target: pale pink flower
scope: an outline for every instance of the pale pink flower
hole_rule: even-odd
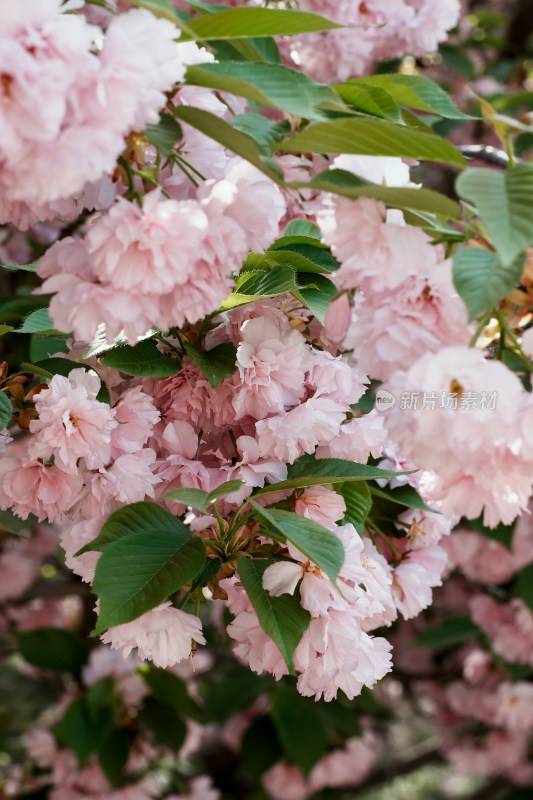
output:
[[[153,398],[143,392],[140,386],[134,386],[126,390],[114,407],[115,418],[119,424],[111,432],[112,458],[124,453],[134,453],[142,448],[152,433],[154,426],[160,418],[160,413],[155,407]]]
[[[366,734],[361,738],[349,738],[342,749],[333,750],[325,756],[314,766],[309,777],[309,782],[313,792],[319,791],[324,788],[329,787],[333,788],[345,786],[354,786],[364,781],[371,770],[379,755],[378,739],[370,734]]]
[[[237,449],[241,459],[232,467],[224,467],[226,474],[226,480],[242,479],[245,483],[239,491],[226,497],[226,501],[239,505],[252,491],[254,487],[263,487],[267,480],[270,485],[287,479],[287,465],[274,459],[261,459],[258,443],[254,437],[243,435],[236,439]]]
[[[509,524],[519,512],[527,507],[532,487],[531,466],[533,452],[523,433],[524,419],[532,417],[531,400],[525,393],[518,377],[500,362],[486,359],[478,349],[446,347],[436,354],[427,354],[421,358],[406,372],[397,371],[385,388],[401,401],[386,414],[385,423],[389,433],[398,444],[405,456],[424,467],[421,484],[427,498],[441,501],[440,509],[445,516],[477,518],[485,507],[484,522],[493,527],[499,523]],[[413,393],[418,399],[417,408],[410,408],[401,402],[402,392]]]
[[[33,436],[28,452],[32,458],[49,458],[54,454],[56,465],[68,472],[76,475],[78,458],[83,458],[89,469],[97,469],[109,463],[111,450],[111,431],[117,425],[112,409],[107,405],[96,400],[96,396],[100,388],[100,380],[94,372],[79,368],[71,371],[68,378],[60,375],[55,375],[50,381],[48,389],[42,391],[36,396],[35,405],[40,418],[29,423]]]
[[[69,522],[63,525],[61,529],[60,540],[61,545],[65,552],[65,565],[89,584],[93,581],[97,562],[100,556],[100,552],[90,551],[79,556],[75,555],[81,548],[96,538],[105,520],[104,518],[92,515],[92,518],[73,523]]]
[[[325,335],[330,342],[339,343],[343,341],[346,335],[350,325],[352,317],[350,299],[346,293],[342,293],[335,298],[329,305],[326,313],[324,331]]]
[[[421,548],[410,550],[393,570],[393,595],[397,608],[405,619],[411,619],[432,603],[432,588],[442,584],[442,574],[447,562],[446,551],[437,545],[429,545]]]
[[[431,0],[369,0],[364,3],[355,3],[348,0],[300,0],[299,5],[301,9],[320,13],[345,25],[360,26],[355,29],[346,28],[322,33],[307,34],[291,40],[289,52],[296,64],[304,64],[306,71],[318,80],[330,82],[343,81],[351,77],[368,74],[376,62],[398,58],[406,54],[420,56],[433,51],[446,37],[446,32],[454,27],[458,19],[460,8],[459,0],[446,0],[442,2]]]
[[[58,751],[56,741],[51,732],[45,728],[35,727],[30,730],[26,736],[26,746],[28,754],[42,769],[52,765],[56,757]]]
[[[340,521],[344,517],[346,510],[346,506],[343,497],[336,492],[323,486],[316,486],[305,489],[297,498],[294,509],[295,513],[299,514],[318,523],[334,531],[336,527],[335,523]]]
[[[508,661],[533,665],[533,615],[520,598],[514,598],[506,604],[501,604],[487,595],[478,595],[470,601],[469,611],[473,621],[478,625],[491,640],[493,651]]]
[[[373,409],[371,412],[361,417],[354,418],[341,425],[338,433],[326,444],[319,445],[316,451],[316,458],[339,458],[365,464],[370,456],[378,458],[382,453],[386,438],[386,433],[383,416]]]
[[[325,444],[339,432],[341,424],[345,420],[346,408],[328,398],[319,397],[310,399],[283,414],[256,422],[257,438],[261,454],[263,458],[274,457],[283,462],[291,463],[305,453],[313,453],[316,445]]]
[[[496,723],[504,726],[511,732],[521,731],[525,732],[533,728],[533,684],[524,681],[512,682],[507,681],[500,684],[496,694],[497,709],[496,714]]]
[[[54,464],[44,464],[40,461],[26,459],[22,461],[16,458],[3,457],[0,466],[0,507],[4,509],[11,508],[15,514],[25,520],[29,514],[35,514],[40,521],[47,519],[51,523],[71,508],[79,497],[82,490],[82,479],[74,465],[73,471],[67,473]]]
[[[40,562],[32,559],[26,552],[18,552],[15,548],[4,550],[0,556],[0,566],[2,573],[2,581],[0,585],[0,601],[10,600],[23,594],[32,584],[40,573]]]
[[[208,225],[208,218],[196,201],[178,201],[161,199],[160,191],[156,190],[144,196],[142,209],[136,204],[120,198],[111,209],[91,226],[85,241],[94,273],[103,284],[107,282],[119,289],[141,293],[164,294],[185,283],[193,273],[195,261]]]
[[[259,624],[256,614],[252,611],[240,611],[227,628],[227,632],[236,643],[232,646],[234,654],[253,671],[260,674],[264,671],[271,673],[278,680],[288,673],[287,667],[282,655],[274,641],[268,637]]]
[[[237,419],[249,415],[259,420],[270,414],[279,414],[300,401],[304,393],[304,376],[311,363],[311,355],[304,338],[299,332],[291,330],[287,322],[282,330],[272,321],[260,317],[245,321],[241,329],[242,340],[237,351],[237,362],[240,378],[240,386],[234,395],[233,402]]]
[[[384,639],[369,636],[360,629],[359,623],[352,609],[340,611],[332,611],[326,616],[322,616],[312,619],[310,624],[295,652],[295,667],[300,673],[298,680],[298,691],[305,696],[313,696],[318,700],[323,696],[326,701],[334,700],[340,688],[350,700],[360,693],[364,685],[371,687],[391,669],[390,644]]]
[[[445,544],[440,540],[444,537],[449,537],[453,526],[452,520],[448,519],[435,508],[435,513],[414,508],[410,508],[398,515],[398,530],[405,530],[409,545],[409,550],[415,550],[425,548],[429,545],[435,545],[439,543],[446,549]]]
[[[306,383],[310,390],[313,390],[313,398],[326,397],[346,407],[347,412],[351,405],[356,403],[365,393],[369,380],[366,374],[360,369],[341,356],[335,357],[326,351],[313,350],[313,360]]]
[[[172,607],[170,601],[166,601],[134,621],[110,627],[101,637],[102,641],[111,645],[112,649],[122,649],[125,658],[134,648],[138,649],[139,658],[153,661],[156,666],[164,668],[171,666],[188,657],[191,651],[192,640],[205,645],[205,639],[202,633],[201,621],[195,616]]]
[[[161,478],[153,474],[152,469],[155,464],[156,452],[149,448],[145,448],[135,453],[126,453],[118,457],[107,469],[101,468],[98,473],[92,479],[90,486],[90,491],[96,503],[96,507],[104,508],[107,501],[112,498],[122,503],[131,503],[143,500],[147,497],[155,498],[155,486],[161,482]]]
[[[262,777],[262,782],[270,797],[274,800],[305,800],[312,792],[308,782],[299,767],[283,762],[278,762],[266,772]]]
[[[356,350],[359,365],[373,376],[385,381],[402,363],[406,369],[421,356],[428,352],[436,352],[444,346],[467,344],[470,335],[467,323],[466,307],[456,292],[452,282],[451,262],[444,262],[407,278],[392,291],[375,294],[366,291],[356,296],[350,325],[342,343],[344,348]]]

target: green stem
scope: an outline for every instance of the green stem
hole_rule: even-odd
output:
[[[508,134],[506,137],[506,149],[509,160],[509,168],[513,168],[516,164],[516,160],[514,152],[514,149],[512,144],[510,135]]]
[[[119,156],[118,160],[118,164],[120,164],[126,172],[128,181],[128,194],[142,206],[142,199],[140,193],[136,190],[135,185],[135,178],[134,171],[131,166],[126,160],[123,156]]]
[[[175,352],[180,358],[180,359],[183,357],[184,353],[177,348],[172,344],[165,339],[162,335],[158,334],[157,334],[153,337],[157,339],[167,347]]]
[[[476,343],[482,331],[494,313],[492,309],[483,315],[473,336],[469,343],[469,347],[473,347]]]
[[[391,537],[384,533],[376,524],[373,520],[371,521],[367,520],[367,524],[370,524],[376,533],[381,537],[382,537],[396,557],[401,558],[402,555],[398,549],[393,543]]]
[[[501,333],[507,335],[517,350],[511,350],[523,364],[529,372],[533,372],[533,363],[531,360],[523,350],[521,345],[518,339],[500,312],[495,312],[500,326]],[[503,341],[504,337],[502,334],[501,338]],[[499,358],[500,351],[498,351],[498,356]]]

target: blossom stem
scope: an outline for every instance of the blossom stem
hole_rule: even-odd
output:
[[[484,328],[485,328],[493,313],[491,309],[483,315],[476,329],[476,330],[469,343],[469,347],[474,347]]]

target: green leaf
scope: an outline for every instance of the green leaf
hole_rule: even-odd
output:
[[[68,354],[69,350],[66,344],[67,335],[60,336],[53,336],[45,334],[35,334],[31,336],[30,349],[30,360],[33,362],[38,362],[60,352]]]
[[[229,341],[218,345],[210,350],[201,350],[184,340],[184,346],[187,353],[202,371],[214,389],[224,380],[234,374],[237,370],[236,359],[237,354],[235,345]]]
[[[16,632],[17,641],[20,652],[26,661],[40,669],[61,672],[69,672],[78,674],[87,657],[87,651],[77,636],[69,631],[52,627],[47,627],[34,630]]]
[[[298,693],[295,688],[287,686],[280,686],[275,693],[273,706],[270,714],[280,741],[289,760],[297,765],[307,774],[325,754],[328,748],[328,739],[316,713],[305,698]]]
[[[183,134],[180,124],[169,114],[160,111],[160,120],[158,124],[154,125],[149,125],[145,128],[144,133],[145,138],[159,149],[162,154],[167,156],[172,153],[177,142],[181,140]]]
[[[23,367],[24,371],[30,371],[38,375],[49,378],[57,374],[67,377],[73,369],[79,368],[83,368],[87,370],[93,368],[83,364],[79,364],[67,358],[53,357],[42,359],[35,364],[30,364],[23,361]]]
[[[321,232],[319,227],[315,224],[305,219],[294,219],[289,221],[285,229],[284,237],[289,237],[293,236],[300,237],[304,237],[307,239],[316,239],[318,244],[321,239]]]
[[[533,563],[521,570],[516,581],[516,590],[518,594],[531,611],[533,612]]]
[[[338,537],[326,528],[315,522],[292,512],[270,508],[266,509],[251,501],[259,516],[267,522],[293,544],[305,555],[325,572],[334,584],[345,559],[344,547]]]
[[[180,371],[181,365],[177,359],[164,354],[158,348],[156,342],[152,339],[145,339],[133,346],[125,345],[120,345],[107,351],[102,359],[103,365],[117,369],[125,374],[140,377],[162,377],[174,375]]]
[[[346,117],[311,125],[293,138],[275,146],[275,149],[287,152],[314,152],[332,154],[342,153],[393,156],[446,163],[464,166],[465,160],[455,147],[432,133],[375,119],[363,119],[355,117]]]
[[[193,488],[180,488],[171,490],[162,495],[161,499],[174,501],[190,507],[206,515],[209,502],[209,493],[199,489]]]
[[[61,734],[69,748],[76,753],[80,768],[84,765],[90,754],[96,750],[98,746],[102,735],[101,731],[97,730],[90,717],[84,695],[72,702],[66,711],[60,725]]]
[[[345,112],[346,108],[335,92],[328,86],[317,83],[309,78],[305,74],[278,64],[227,61],[219,63],[208,63],[189,66],[186,73],[186,83],[207,87],[241,96],[262,106],[279,108],[306,119],[322,119],[326,116],[320,109],[321,103]]]
[[[266,486],[254,493],[252,497],[256,497],[280,491],[322,484],[330,484],[343,483],[347,481],[357,481],[374,480],[378,478],[389,479],[403,473],[394,472],[341,459],[305,459],[296,461],[289,467],[287,480]]]
[[[212,502],[217,499],[233,493],[241,489],[245,482],[243,479],[235,479],[233,480],[224,482],[214,489],[209,494],[209,501]]]
[[[101,551],[120,538],[145,531],[159,530],[173,531],[185,541],[190,536],[190,532],[182,522],[168,511],[155,503],[147,501],[142,501],[121,507],[111,514],[107,519],[96,538],[78,551],[77,556],[90,551]]]
[[[272,245],[265,254],[269,258],[278,258],[286,253],[292,260],[290,263],[299,271],[306,272],[332,273],[339,268],[339,264],[328,250],[315,241],[311,244],[304,242],[285,243],[287,239],[296,237],[284,237]]]
[[[6,428],[10,424],[12,417],[13,410],[11,401],[6,394],[2,391],[0,391],[0,429]]]
[[[294,674],[293,656],[297,646],[308,627],[311,618],[309,613],[301,607],[298,595],[283,595],[279,597],[272,597],[263,589],[262,582],[263,573],[272,562],[265,560],[253,560],[242,556],[238,561],[238,570],[240,578],[257,615],[259,623],[265,632],[277,645],[288,667],[290,674]]]
[[[0,336],[2,336],[8,333],[14,329],[13,326],[11,326],[6,324],[0,323]]]
[[[157,606],[195,577],[202,568],[205,560],[205,548],[200,538],[186,540],[174,531],[154,530],[135,533],[114,542],[107,547],[97,563],[93,587],[100,600],[100,612],[95,632],[99,633],[111,626],[131,621]]]
[[[227,310],[251,302],[277,296],[297,290],[296,278],[294,268],[284,264],[275,267],[269,271],[243,272],[239,277],[235,290],[222,305],[222,309]],[[263,264],[271,256],[257,256],[259,264]],[[256,255],[250,254],[249,259]]]
[[[21,326],[13,332],[17,333],[55,332],[54,325],[49,315],[47,308],[39,308],[28,315]]]
[[[2,269],[12,270],[19,271],[26,271],[34,273],[36,272],[36,267],[39,261],[35,261],[30,263],[22,265],[0,265]]]
[[[115,690],[113,678],[107,677],[97,682],[84,694],[75,699],[67,709],[59,725],[59,731],[60,735],[70,749],[76,753],[80,767],[84,764],[91,753],[97,752],[103,740],[112,729],[115,703]]]
[[[263,157],[256,142],[249,136],[213,114],[198,108],[187,106],[179,106],[174,110],[174,115],[186,123],[190,125],[233,152],[251,163],[275,182],[281,182],[283,178],[283,173],[277,164],[269,158]],[[261,10],[259,9],[239,9],[244,10]]]
[[[182,488],[171,490],[163,495],[161,499],[167,499],[187,505],[202,513],[208,513],[208,509],[209,505],[219,498],[237,491],[241,488],[245,481],[238,479],[222,483],[222,484],[209,493],[195,488]]]
[[[174,753],[178,753],[182,746],[185,740],[187,729],[185,722],[176,714],[175,710],[168,705],[160,702],[152,697],[148,697],[144,701],[138,715],[141,724],[149,730],[157,744],[171,749]]]
[[[223,721],[236,714],[249,708],[258,697],[270,689],[272,684],[272,679],[264,674],[258,675],[238,664],[232,665],[229,671],[220,678],[221,669],[216,671],[217,680],[213,683],[200,685],[200,690],[204,703],[205,710],[208,720]]]
[[[187,33],[191,32],[197,39],[208,40],[287,35],[302,33],[335,29],[342,26],[316,14],[289,10],[260,8],[240,8],[226,10],[216,14],[204,16],[189,22],[187,28]]]
[[[245,769],[256,780],[277,762],[283,760],[283,751],[270,716],[263,715],[255,718],[244,734],[241,747],[241,758]]]
[[[437,514],[438,512],[428,506],[424,501],[416,490],[411,486],[405,485],[390,489],[382,489],[376,486],[371,486],[370,491],[373,495],[406,507],[418,509]]]
[[[354,483],[347,483],[338,485],[336,490],[344,499],[346,506],[346,513],[342,523],[349,523],[353,524],[358,533],[362,534],[364,530],[364,523],[372,507],[372,497],[367,483],[359,482]]]
[[[508,267],[503,266],[494,252],[478,247],[465,247],[454,254],[453,261],[453,278],[456,289],[468,308],[470,322],[483,312],[497,306],[502,298],[511,292],[519,283],[526,262],[526,253],[520,254],[514,263]]]
[[[522,251],[533,242],[533,164],[524,163],[512,168],[504,173],[492,169],[474,168],[466,171],[459,176],[456,183],[457,192],[463,198],[475,204],[481,219],[492,240],[504,266],[510,266]]]
[[[267,147],[274,143],[282,140],[290,131],[290,123],[287,119],[276,124],[265,117],[255,112],[248,112],[235,116],[231,121],[231,126],[247,135],[256,141],[259,145]]]
[[[281,55],[275,39],[272,37],[261,36],[263,37],[251,37],[244,39],[234,39],[230,42],[225,42],[228,49],[233,48],[235,52],[239,57],[237,60],[242,60],[246,62],[265,62],[277,64],[281,64]],[[228,58],[217,57],[215,52],[216,48],[211,41],[210,45],[218,61],[223,61],[236,60],[230,54]],[[218,40],[219,45],[223,43]]]
[[[432,648],[439,649],[461,644],[480,635],[480,630],[469,617],[457,615],[449,618],[437,625],[429,627],[420,634],[415,641],[415,644]]]
[[[156,700],[163,704],[173,708],[176,712],[181,713],[189,717],[194,717],[198,716],[199,708],[189,695],[187,689],[185,682],[179,677],[170,671],[152,666],[141,667],[140,675],[147,684]]]
[[[370,197],[383,202],[388,206],[403,209],[418,210],[423,212],[442,215],[453,218],[459,218],[461,210],[458,203],[433,190],[423,188],[419,189],[399,187],[389,187],[371,183],[345,170],[333,169],[321,173],[308,182],[294,182],[287,185],[293,188],[305,188],[328,192],[354,198],[363,196]]]
[[[129,755],[129,738],[126,732],[123,728],[113,728],[108,734],[104,736],[99,745],[97,752],[99,764],[114,789],[124,785],[125,781],[125,769]]]
[[[315,286],[309,286],[299,289],[298,294],[302,299],[306,306],[319,321],[323,326],[325,323],[325,318],[329,304],[337,294],[337,287],[328,279],[321,275],[310,275],[304,276],[299,273],[299,278],[303,280],[311,280]]]
[[[378,86],[374,86],[362,83],[349,83],[339,84],[334,87],[343,101],[351,106],[356,110],[382,118],[389,119],[397,123],[402,124],[402,117],[398,105],[390,93]]]
[[[334,87],[340,94],[352,87],[361,85],[384,89],[396,102],[418,110],[435,113],[444,118],[468,120],[475,118],[460,111],[451,100],[449,95],[436,84],[425,77],[399,74],[374,75],[373,76],[350,80],[343,84],[339,84]]]

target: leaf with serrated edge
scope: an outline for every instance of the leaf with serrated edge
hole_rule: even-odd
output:
[[[265,520],[278,531],[305,555],[325,572],[334,584],[344,561],[345,555],[343,545],[337,536],[326,528],[311,520],[294,513],[272,508],[266,509],[251,501],[258,515]]]
[[[118,509],[109,516],[100,531],[98,536],[78,551],[75,555],[77,556],[90,551],[103,551],[108,546],[119,538],[144,531],[157,529],[171,531],[182,537],[184,542],[190,536],[190,532],[182,522],[168,511],[155,503],[147,501],[136,502]]]
[[[279,597],[271,597],[262,587],[262,577],[265,570],[272,562],[267,560],[253,560],[242,556],[238,561],[238,568],[239,576],[257,616],[259,623],[265,632],[275,643],[279,649],[288,667],[290,674],[294,675],[294,668],[293,659],[294,653],[311,620],[310,614],[301,606],[297,595],[290,595],[286,594]]]
[[[341,459],[318,459],[300,464],[296,462],[290,466],[288,480],[266,486],[254,492],[253,497],[260,496],[289,489],[300,488],[316,485],[341,483],[346,481],[373,480],[380,478],[388,479],[408,472],[395,472],[353,462]]]
[[[132,621],[160,604],[198,574],[205,562],[205,547],[200,538],[194,538],[184,542],[174,531],[154,530],[132,534],[109,544],[97,563],[93,585],[95,593],[100,597],[100,611],[95,633],[100,633],[108,627]]]

